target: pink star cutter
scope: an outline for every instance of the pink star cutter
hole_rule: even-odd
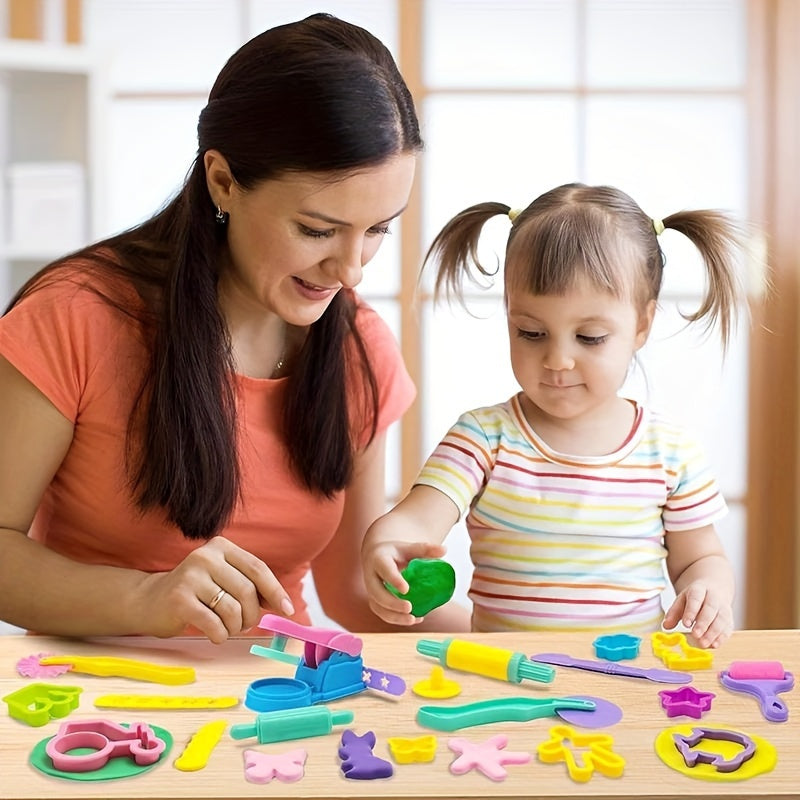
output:
[[[711,703],[716,694],[709,692],[700,691],[690,686],[684,686],[676,689],[659,691],[658,694],[661,699],[661,704],[668,717],[673,717],[683,715],[698,719],[711,708]]]
[[[462,738],[452,738],[448,740],[448,748],[459,755],[450,765],[450,771],[457,775],[463,774],[473,769],[477,769],[492,780],[499,781],[507,778],[507,771],[503,768],[502,764],[520,764],[529,763],[532,754],[524,752],[504,751],[509,738],[499,733],[480,744],[471,742]]]

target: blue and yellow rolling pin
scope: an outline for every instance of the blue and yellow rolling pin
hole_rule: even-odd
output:
[[[448,638],[441,642],[430,640],[420,640],[415,647],[420,654],[439,659],[441,664],[453,669],[482,675],[519,684],[525,679],[548,683],[553,681],[555,674],[553,667],[532,661],[523,654],[500,648],[457,639]]]

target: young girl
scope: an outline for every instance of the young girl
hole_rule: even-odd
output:
[[[399,570],[413,557],[440,557],[445,536],[464,512],[471,539],[473,630],[574,630],[644,632],[683,623],[702,647],[718,647],[731,632],[734,579],[713,524],[728,511],[700,449],[684,431],[656,412],[618,394],[637,351],[646,343],[654,317],[665,263],[657,237],[666,227],[686,235],[700,251],[709,274],[702,306],[686,319],[718,327],[724,347],[728,344],[741,295],[733,258],[742,241],[739,229],[719,211],[683,211],[658,221],[648,217],[630,197],[615,188],[570,184],[548,191],[519,213],[498,202],[469,207],[451,220],[436,237],[426,259],[439,261],[435,290],[461,296],[461,282],[474,269],[487,276],[476,255],[482,226],[498,213],[513,221],[506,249],[504,283],[512,369],[522,391],[504,403],[464,413],[428,459],[408,496],[369,528],[361,552],[372,610],[387,622],[414,625],[409,603],[387,591],[384,581],[403,593],[409,589]],[[677,597],[664,616],[659,599],[666,584],[664,561]]]

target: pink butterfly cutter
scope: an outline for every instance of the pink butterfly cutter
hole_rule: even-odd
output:
[[[281,754],[269,754],[250,749],[244,751],[243,755],[245,763],[244,774],[247,780],[254,783],[265,784],[276,778],[283,782],[296,782],[304,776],[304,766],[308,753],[303,749],[297,749]]]

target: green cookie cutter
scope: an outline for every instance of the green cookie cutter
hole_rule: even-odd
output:
[[[52,719],[59,719],[65,717],[72,711],[78,708],[80,695],[82,691],[81,687],[50,684],[37,682],[28,685],[1,698],[8,704],[8,713],[10,717],[34,727],[39,727],[45,725]]]

